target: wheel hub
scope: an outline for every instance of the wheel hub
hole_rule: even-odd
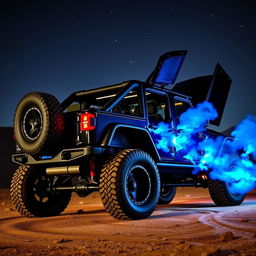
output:
[[[45,176],[40,176],[35,180],[33,188],[34,195],[37,201],[42,202],[46,202],[48,199],[50,193],[47,191],[48,185],[49,187],[49,182]]]
[[[33,141],[37,139],[40,135],[41,134],[43,121],[42,120],[42,115],[39,109],[35,107],[32,107],[28,109],[24,116],[22,124],[22,129],[25,136],[28,140]]]
[[[131,182],[131,190],[135,192],[136,192],[137,188],[137,183],[135,179],[132,179]]]
[[[136,205],[143,205],[148,199],[150,195],[151,189],[151,180],[148,172],[143,166],[137,165],[136,164],[129,172],[127,176],[126,187],[126,189],[128,196],[132,203]]]

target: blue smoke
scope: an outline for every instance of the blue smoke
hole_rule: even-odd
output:
[[[161,151],[172,156],[174,156],[170,149],[175,147],[177,153],[184,159],[190,161],[198,167],[193,171],[196,174],[201,171],[209,171],[209,178],[216,179],[229,183],[231,192],[243,194],[255,188],[256,188],[256,117],[250,115],[239,124],[232,133],[232,137],[217,136],[209,135],[207,129],[208,121],[216,119],[218,113],[211,103],[207,102],[199,103],[195,108],[190,108],[180,116],[179,123],[176,130],[173,129],[172,124],[161,122],[157,125],[157,128],[151,130],[157,142],[156,146]]]

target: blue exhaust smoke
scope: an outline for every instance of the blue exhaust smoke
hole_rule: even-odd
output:
[[[175,146],[177,152],[185,159],[190,161],[198,167],[194,169],[194,175],[201,171],[208,171],[210,179],[217,179],[228,183],[232,193],[243,194],[255,188],[256,188],[256,117],[250,115],[238,125],[232,133],[232,137],[216,136],[209,136],[207,129],[208,121],[213,120],[217,118],[217,111],[210,102],[204,102],[199,104],[194,108],[190,108],[180,116],[179,123],[175,131],[171,124],[162,122],[158,124],[156,129],[150,131],[155,134],[157,148],[171,156],[170,148]]]

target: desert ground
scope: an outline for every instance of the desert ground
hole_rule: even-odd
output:
[[[212,202],[206,189],[179,188],[175,199],[171,204],[157,207],[152,216],[143,220],[129,221],[115,220],[106,213],[102,205],[99,195],[96,191],[85,198],[80,198],[74,193],[71,202],[67,208],[61,215],[56,217],[31,219],[20,216],[15,210],[10,200],[8,189],[0,189],[0,254],[5,256],[12,255],[26,256],[43,255],[93,255],[98,256],[109,255],[130,255],[177,256],[183,255],[188,256],[247,255],[256,256],[256,193],[250,193],[242,205],[234,207],[216,207]]]

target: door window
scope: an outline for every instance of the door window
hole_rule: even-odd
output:
[[[171,120],[169,108],[169,104],[167,96],[164,94],[158,94],[150,92],[146,92],[146,99],[148,115],[149,124],[155,126],[161,122],[170,122]]]
[[[112,108],[111,112],[120,114],[134,116],[139,117],[143,117],[143,113],[141,104],[140,103],[140,99],[139,95],[138,88],[134,88],[120,101]]]

